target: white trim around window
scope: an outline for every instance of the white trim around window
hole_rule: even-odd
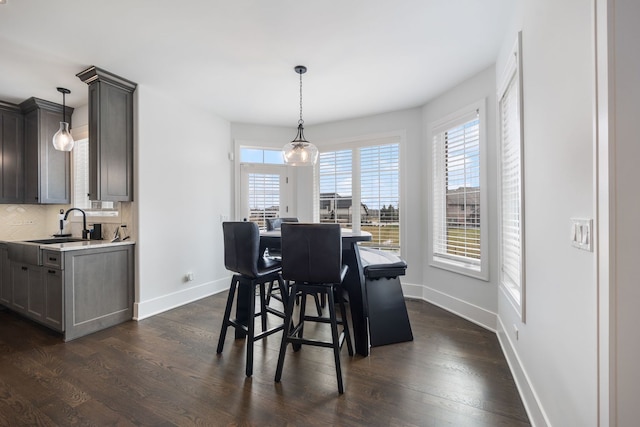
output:
[[[430,124],[429,129],[430,174],[428,174],[428,189],[429,195],[427,252],[429,265],[461,274],[484,280],[489,280],[488,218],[486,154],[486,100],[483,99]]]

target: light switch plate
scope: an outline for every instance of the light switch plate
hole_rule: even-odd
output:
[[[593,231],[593,219],[571,218],[571,223],[570,238],[572,246],[587,251],[592,251]]]

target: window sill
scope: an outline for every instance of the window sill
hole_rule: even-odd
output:
[[[489,280],[487,272],[482,270],[482,265],[475,265],[464,262],[436,257],[432,257],[429,265],[433,267],[453,272],[459,274],[471,277],[485,281]]]

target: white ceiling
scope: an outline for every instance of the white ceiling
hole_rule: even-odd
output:
[[[174,97],[209,110],[232,122],[295,126],[299,112],[299,81],[293,67],[301,63],[310,69],[303,77],[304,117],[306,125],[369,115],[423,105],[433,97],[489,66],[495,61],[513,6],[513,0],[111,0],[8,0],[0,6],[0,99],[17,103],[31,96],[62,102],[56,86],[68,87],[73,92],[67,98],[67,104],[76,107],[87,104],[87,87],[74,75],[93,64],[155,91],[172,92],[167,111],[168,120],[173,108],[180,108]]]

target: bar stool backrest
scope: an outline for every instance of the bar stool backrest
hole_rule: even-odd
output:
[[[281,229],[281,224],[285,222],[299,222],[299,221],[297,217],[279,218],[281,217],[277,218],[267,218],[266,221],[266,227],[267,231],[277,230]]]
[[[282,275],[285,280],[313,283],[340,283],[342,267],[342,242],[340,224],[283,223],[281,227],[282,269]]]
[[[259,248],[260,238],[258,224],[251,222],[223,222],[224,246],[224,259],[225,267],[229,270],[251,278],[258,277],[258,268]]]

